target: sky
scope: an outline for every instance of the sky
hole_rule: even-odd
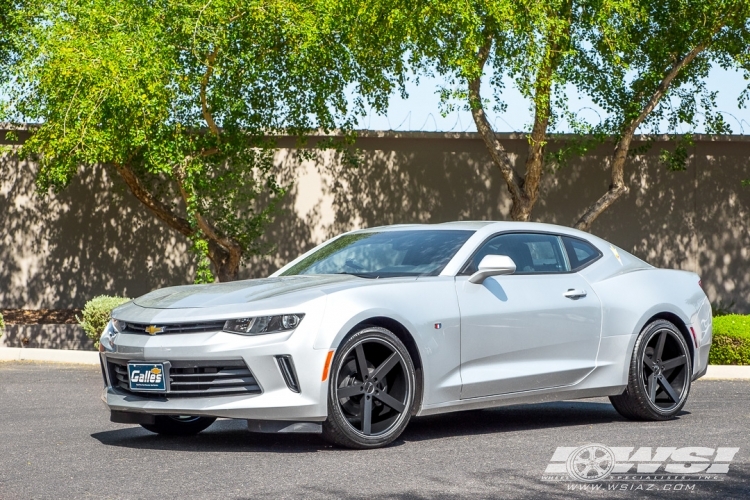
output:
[[[392,96],[388,111],[384,116],[372,112],[360,121],[359,128],[373,130],[423,131],[428,132],[439,131],[474,132],[476,129],[470,113],[465,111],[456,111],[445,117],[440,116],[439,98],[436,92],[443,81],[439,78],[429,78],[421,77],[419,87],[413,83],[407,84],[408,99],[403,99],[398,95]],[[750,109],[738,107],[737,98],[749,82],[745,80],[742,73],[715,68],[711,72],[707,83],[710,90],[718,91],[717,104],[733,134],[750,135]],[[496,132],[518,132],[526,130],[531,119],[527,103],[513,86],[506,84],[504,95],[508,105],[506,113],[498,114],[486,109]],[[580,97],[574,89],[569,89],[568,94],[570,109],[579,111],[579,117],[596,124],[604,112],[584,96]],[[492,94],[487,84],[483,84],[483,97],[491,97]],[[564,127],[560,132],[570,131]],[[701,127],[696,132],[703,132]]]

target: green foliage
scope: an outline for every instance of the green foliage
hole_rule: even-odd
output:
[[[5,325],[3,317],[1,313],[0,314],[0,338],[4,333]]]
[[[107,296],[102,295],[94,298],[87,302],[82,311],[81,317],[75,317],[86,334],[94,343],[94,348],[99,349],[99,340],[105,328],[111,317],[111,311],[118,306],[132,300],[127,298]]]
[[[742,315],[733,314],[715,318],[713,319],[713,343],[709,355],[709,364],[715,364],[750,365],[750,315]]]
[[[750,315],[729,314],[714,319],[713,324],[713,331],[714,335],[723,335],[750,340]]]
[[[208,242],[204,240],[199,240],[194,243],[193,248],[194,253],[197,255],[198,259],[196,266],[196,275],[194,281],[195,284],[203,284],[215,282],[215,278],[212,273],[210,267],[210,262],[207,255],[208,253]]]
[[[689,156],[688,148],[693,146],[694,144],[692,135],[687,134],[672,139],[675,143],[675,147],[673,151],[663,149],[660,154],[660,162],[670,171],[682,171],[686,170]]]
[[[417,8],[411,9],[409,56],[413,67],[425,74],[436,72],[446,78],[446,84],[440,91],[443,114],[459,108],[469,110],[490,105],[495,112],[503,112],[506,108],[504,96],[506,78],[510,80],[528,101],[534,118],[527,126],[531,132],[536,124],[543,134],[564,115],[583,129],[587,126],[567,111],[563,87],[567,81],[565,61],[571,57],[575,49],[571,36],[581,28],[582,19],[580,6],[574,0],[555,0],[544,2],[529,0],[504,0],[495,2],[469,1],[417,2]],[[483,75],[491,75],[489,82],[493,99],[473,103],[467,90],[469,82]],[[486,63],[479,57],[481,47],[487,47],[489,51]],[[409,12],[411,1],[401,7],[403,12]],[[610,3],[605,0],[601,8]]]
[[[25,145],[21,153],[39,158],[40,170],[37,181],[40,192],[63,190],[83,167],[106,163],[119,173],[139,200],[168,225],[194,241],[209,241],[207,253],[220,280],[235,279],[241,258],[265,251],[257,242],[285,191],[273,174],[274,137],[281,134],[303,135],[312,130],[350,129],[353,121],[347,102],[347,86],[355,80],[360,89],[380,88],[354,64],[350,53],[339,43],[340,25],[326,2],[314,0],[213,0],[161,0],[153,3],[134,0],[46,1],[41,18],[24,40],[11,94],[16,118],[42,123]],[[364,101],[360,99],[354,109],[363,109]]]
[[[748,28],[749,4],[744,0],[628,0],[620,2],[620,7],[610,10],[604,18],[594,7],[585,7],[583,16],[593,18],[595,29],[582,31],[574,40],[579,48],[570,61],[570,81],[610,115],[599,127],[608,134],[624,134],[634,124],[644,132],[655,132],[665,121],[673,132],[681,124],[691,128],[697,125],[702,110],[704,124],[709,133],[727,133],[730,129],[716,108],[716,93],[706,89],[706,78],[713,64],[726,68],[736,66],[750,39]],[[667,164],[677,167],[684,153],[680,147],[674,156],[664,156]],[[666,81],[672,71],[678,71],[672,80]]]

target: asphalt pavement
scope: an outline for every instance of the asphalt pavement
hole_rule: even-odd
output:
[[[382,450],[354,451],[332,447],[316,435],[268,435],[248,433],[244,421],[220,420],[198,436],[186,438],[160,437],[137,426],[110,423],[100,396],[102,382],[99,370],[93,367],[37,363],[0,363],[0,499],[53,498],[215,498],[219,499],[276,498],[534,498],[748,498],[750,492],[750,381],[699,381],[694,384],[687,404],[678,419],[666,422],[632,422],[622,419],[604,398],[464,412],[415,419],[396,443]],[[678,476],[642,476],[636,481],[585,483],[546,480],[545,471],[558,447],[575,447],[595,442],[611,447],[668,447],[739,448],[725,473],[708,480],[680,480]]]

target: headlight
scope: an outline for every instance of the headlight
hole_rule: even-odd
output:
[[[227,332],[245,335],[259,335],[292,330],[296,328],[304,317],[304,314],[286,314],[288,315],[268,316],[230,320],[226,321],[223,330]]]
[[[114,318],[111,322],[113,328],[115,332],[120,333],[126,330],[126,323],[123,321],[115,319]]]

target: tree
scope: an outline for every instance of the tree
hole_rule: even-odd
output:
[[[195,249],[209,260],[219,281],[236,280],[242,258],[262,251],[257,241],[284,191],[272,174],[274,135],[289,134],[301,136],[314,129],[349,128],[351,124],[346,91],[349,81],[368,85],[368,75],[360,76],[340,42],[325,2],[280,0],[261,1],[241,0],[158,0],[150,3],[133,0],[85,0],[46,2],[40,21],[25,40],[12,91],[17,119],[42,122],[22,148],[22,153],[40,158],[39,191],[63,190],[80,169],[100,164],[109,165],[124,181],[133,195],[167,226],[193,241]],[[201,272],[212,281],[204,260]]]
[[[738,64],[750,45],[750,4],[745,0],[635,0],[634,9],[625,14],[616,11],[602,24],[606,29],[590,30],[580,42],[583,47],[570,62],[579,70],[572,77],[578,88],[589,95],[609,115],[598,131],[614,136],[614,148],[610,161],[611,183],[607,191],[587,208],[575,224],[578,229],[589,230],[595,219],[628,191],[624,171],[634,135],[638,130],[657,132],[665,120],[673,131],[679,123],[693,128],[698,122],[698,108],[703,110],[707,132],[726,133],[729,129],[715,109],[715,93],[708,90],[704,82],[713,63],[726,68]],[[661,156],[670,169],[677,170],[684,168],[690,136],[686,135],[678,143],[674,152],[663,151]]]
[[[25,22],[24,14],[26,10],[21,2],[17,0],[0,0],[0,89],[8,83],[10,70],[17,54],[18,42],[24,26]],[[4,119],[5,111],[5,105],[0,108],[0,120]]]
[[[470,112],[494,163],[503,177],[512,200],[510,215],[513,220],[528,221],[538,199],[541,181],[546,170],[560,163],[566,154],[585,151],[587,143],[582,141],[562,152],[547,151],[550,130],[560,118],[567,115],[563,87],[569,80],[567,60],[571,58],[576,47],[573,41],[578,32],[588,29],[589,19],[582,16],[582,4],[591,4],[598,15],[606,17],[606,13],[619,8],[624,0],[599,0],[595,2],[583,2],[575,0],[552,0],[544,2],[529,0],[470,1],[466,2],[419,0],[415,1],[383,0],[379,2],[368,2],[360,8],[358,35],[352,36],[357,46],[376,44],[387,45],[394,52],[393,47],[401,47],[402,55],[419,74],[436,72],[447,80],[441,92],[446,111],[454,110],[457,102]],[[488,100],[482,93],[482,80],[489,76],[496,111],[504,111],[503,95],[506,78],[510,78],[529,102],[533,118],[527,138],[528,146],[523,175],[515,168],[502,139],[498,138],[487,115]],[[374,59],[370,64],[378,66],[386,73],[396,74],[407,69],[397,65],[393,57]]]
[[[18,13],[21,9],[20,3],[16,0],[0,0],[0,65],[6,65],[14,51],[15,41],[17,40],[18,30],[21,24]]]

